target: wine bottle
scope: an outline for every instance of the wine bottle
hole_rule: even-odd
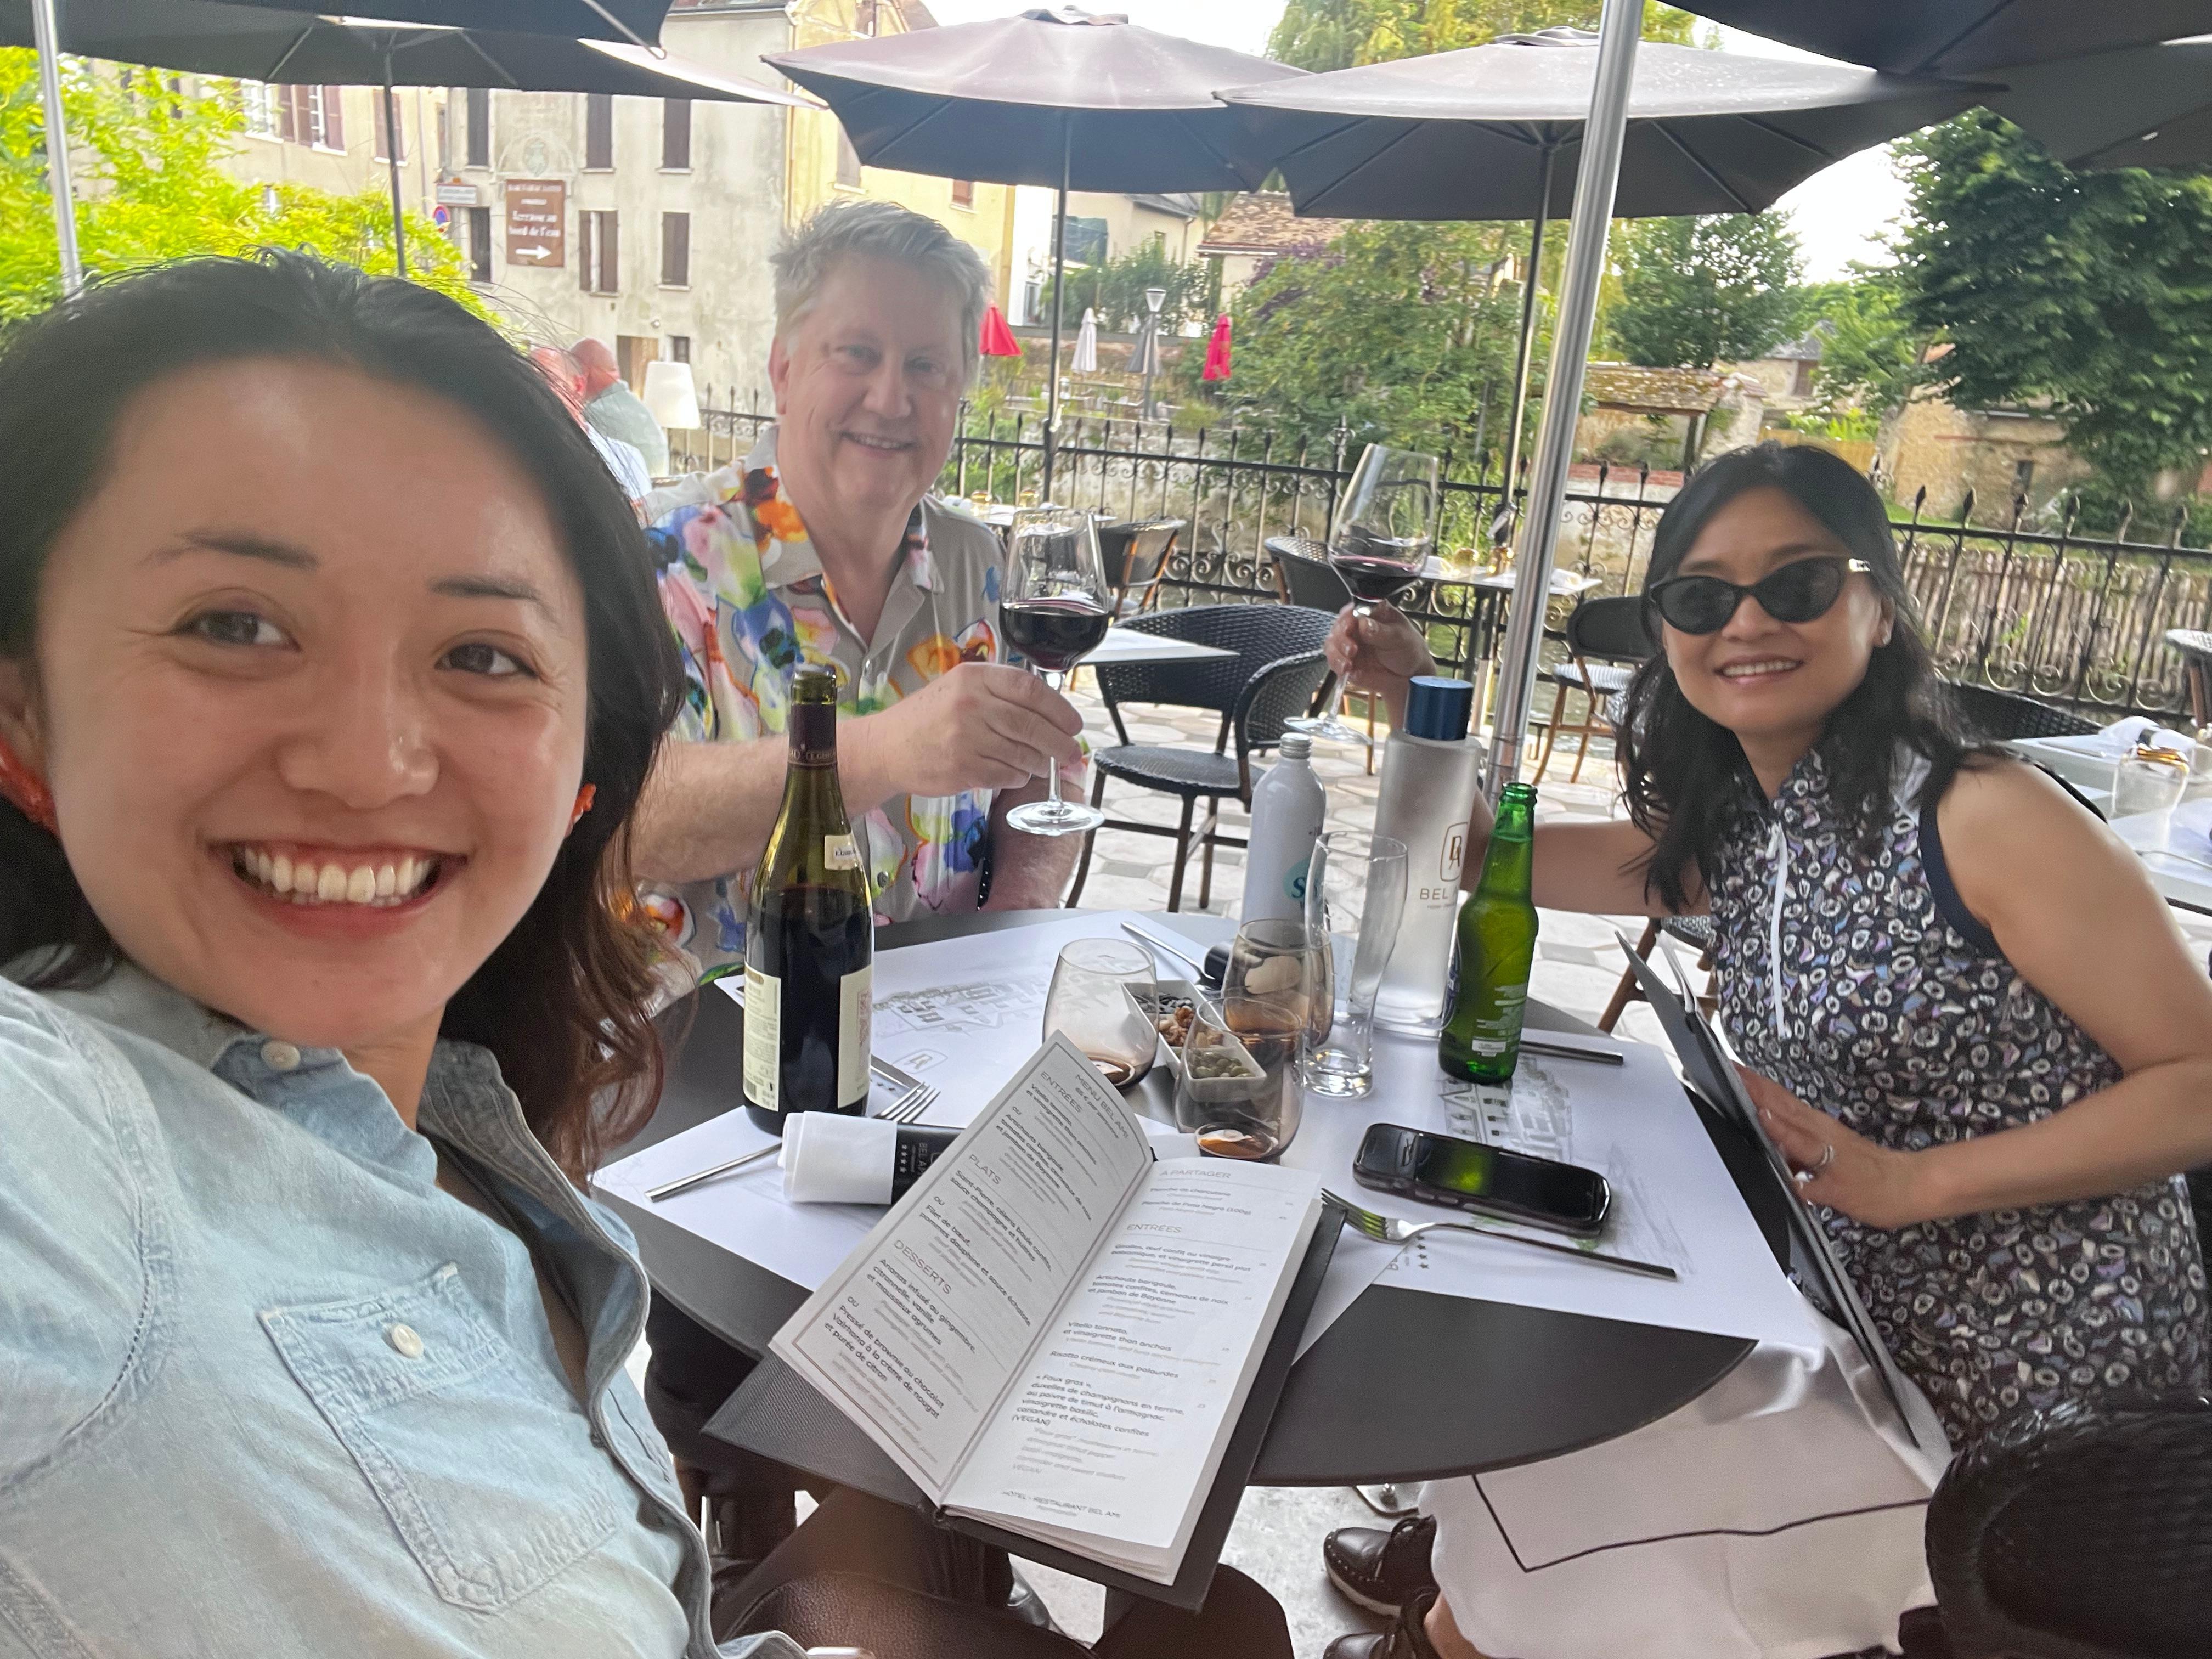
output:
[[[788,713],[789,759],[783,801],[754,879],[747,911],[742,1099],[754,1124],[780,1136],[787,1115],[808,1110],[864,1115],[868,1091],[872,922],[866,876],[842,798],[836,760],[836,678],[827,667],[805,664],[792,673]]]
[[[1459,910],[1451,988],[1446,1023],[1439,1038],[1439,1064],[1447,1073],[1482,1083],[1510,1082],[1516,1066],[1539,921],[1532,898],[1533,831],[1536,791],[1528,784],[1510,783],[1504,789],[1476,889]]]

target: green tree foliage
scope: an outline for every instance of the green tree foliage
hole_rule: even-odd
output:
[[[1899,410],[1923,376],[1923,358],[1934,337],[1929,330],[1916,328],[1899,307],[1903,272],[1896,266],[1873,266],[1854,263],[1847,280],[1807,291],[1807,314],[1817,319],[1822,337],[1822,358],[1815,377],[1812,412],[1834,437],[1863,439],[1875,437],[1882,422]]]
[[[1459,49],[1486,43],[1499,35],[1563,26],[1595,30],[1602,7],[1599,0],[1290,0],[1269,40],[1268,54],[1280,62],[1318,71]],[[1680,44],[1690,43],[1694,20],[1687,12],[1662,4],[1647,6],[1644,39]]]
[[[2067,431],[2069,445],[2121,491],[2139,492],[2164,468],[2196,469],[2212,439],[2212,179],[2131,170],[2075,174],[1996,114],[1977,110],[1927,131],[1904,147],[1911,198],[1899,242],[1899,312],[1913,329],[1941,334],[1952,348],[1930,369],[1952,400],[1969,407],[2045,403]]]
[[[1326,443],[1340,417],[1349,424],[1353,445],[1378,437],[1405,445],[1468,453],[1489,387],[1486,447],[1501,447],[1520,301],[1518,285],[1498,280],[1513,237],[1512,227],[1378,223],[1354,226],[1333,244],[1278,259],[1236,302],[1233,396],[1261,411],[1279,441]],[[1187,393],[1195,389],[1203,343],[1192,342],[1178,372]]]
[[[1620,297],[1605,319],[1613,344],[1631,362],[1652,366],[1705,368],[1717,362],[1757,357],[1795,332],[1803,318],[1799,246],[1794,233],[1782,219],[1756,214],[1626,221],[1615,228],[1613,245],[1621,273]]]
[[[1147,240],[1116,259],[1066,272],[1066,323],[1073,328],[1085,307],[1096,311],[1099,328],[1108,331],[1131,331],[1141,325],[1147,314],[1146,290],[1157,286],[1166,292],[1160,315],[1164,332],[1177,332],[1186,323],[1212,321],[1207,310],[1212,272],[1206,261],[1182,263],[1171,258],[1162,246]],[[1050,319],[1054,283],[1048,280],[1043,289],[1039,317]]]
[[[233,254],[264,246],[303,247],[372,271],[394,270],[388,197],[374,190],[347,198],[294,185],[268,191],[233,178],[222,169],[243,126],[240,112],[221,96],[131,95],[112,78],[84,74],[72,63],[64,65],[64,96],[76,169],[76,220],[81,253],[88,273],[116,273],[153,262],[198,254]],[[60,295],[59,263],[48,185],[35,54],[25,49],[0,49],[0,322],[36,313]],[[460,253],[428,219],[411,215],[407,222],[410,275],[479,311]]]

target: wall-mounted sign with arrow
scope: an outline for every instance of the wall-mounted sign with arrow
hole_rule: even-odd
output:
[[[565,264],[566,181],[511,179],[504,186],[507,261],[535,269],[556,269]]]

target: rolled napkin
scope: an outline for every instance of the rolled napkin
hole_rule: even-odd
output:
[[[785,1127],[780,1159],[787,1199],[792,1202],[887,1205],[899,1198],[959,1134],[955,1128],[909,1125],[812,1110],[792,1115]]]
[[[2106,726],[2084,743],[2084,746],[2117,759],[2125,756],[2139,745],[2172,750],[2188,760],[2193,757],[2196,740],[2184,732],[2157,726],[2154,720],[2144,716],[2129,716]]]

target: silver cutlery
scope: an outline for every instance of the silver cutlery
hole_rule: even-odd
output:
[[[1548,1042],[1523,1032],[1520,1046],[1524,1050],[1551,1057],[1583,1060],[1597,1064],[1618,1066],[1625,1064],[1625,1055],[1615,1050],[1586,1048]]]
[[[1668,1267],[1563,1243],[1543,1240],[1457,1220],[1406,1221],[1370,1211],[1325,1189],[1323,1198],[1343,1212],[1352,1225],[1364,1236],[1388,1243],[1403,1243],[1437,1230],[1463,1231],[1671,1281],[1679,1279],[1675,1271]]]
[[[647,1190],[647,1199],[653,1203],[778,1155],[782,1148],[781,1141]],[[938,1097],[938,1089],[916,1081],[898,1101],[877,1115],[883,1121],[903,1126],[917,1122]]]
[[[1147,930],[1127,921],[1121,924],[1123,930],[1143,943],[1184,963],[1202,981],[1205,971],[1204,963],[1200,959]]]

